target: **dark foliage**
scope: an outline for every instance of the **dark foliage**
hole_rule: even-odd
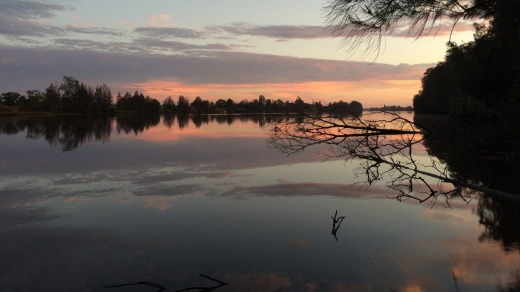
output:
[[[113,114],[112,95],[108,86],[104,84],[93,88],[82,83],[74,78],[65,76],[62,84],[52,83],[44,91],[36,90],[26,90],[26,96],[17,93],[9,92],[1,94],[0,105],[17,107],[13,110],[28,112],[42,112],[65,113],[98,114]]]
[[[417,112],[436,113],[448,114],[457,117],[472,117],[497,118],[506,122],[507,127],[520,134],[520,124],[515,117],[520,109],[520,15],[516,12],[520,11],[520,1],[514,0],[504,0],[493,4],[491,12],[492,18],[489,28],[476,24],[475,40],[466,44],[458,45],[452,43],[448,44],[448,50],[444,61],[427,71],[422,80],[423,89],[414,98],[414,107]]]
[[[261,114],[265,113],[270,114],[286,114],[323,113],[331,113],[343,115],[361,115],[363,111],[363,105],[355,100],[349,103],[344,101],[333,102],[323,106],[320,102],[306,103],[301,97],[297,97],[294,102],[284,101],[280,99],[275,100],[267,98],[261,94],[258,98],[251,101],[243,100],[238,103],[231,99],[220,99],[215,102],[211,102],[203,99],[198,95],[194,101],[190,103],[189,99],[181,95],[179,96],[177,105],[170,96],[164,101],[161,107],[163,114],[178,114],[182,115],[189,114],[201,115],[212,114]]]
[[[366,51],[378,51],[383,37],[389,35],[398,29],[407,27],[409,36],[420,37],[435,30],[441,22],[447,22],[454,26],[461,20],[479,19],[488,21],[489,25],[476,24],[475,41],[460,45],[450,42],[445,60],[427,71],[422,80],[423,89],[414,97],[414,107],[417,112],[447,114],[458,117],[498,118],[517,133],[520,133],[520,121],[515,117],[520,110],[520,13],[520,1],[516,0],[338,0],[330,0],[326,7],[329,23],[334,35],[345,37],[345,43],[352,51],[362,45],[366,45]]]
[[[148,96],[145,97],[142,93],[136,92],[132,95],[128,92],[123,96],[119,95],[117,96],[116,109],[119,111],[123,111],[132,113],[145,114],[152,114],[159,115],[161,108],[160,102]]]

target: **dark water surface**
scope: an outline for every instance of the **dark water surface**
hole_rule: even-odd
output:
[[[504,291],[520,287],[520,207],[476,193],[469,201],[458,198],[418,203],[414,200],[391,200],[396,195],[382,183],[367,187],[356,173],[361,160],[324,159],[315,151],[310,150],[287,156],[267,143],[266,127],[273,117],[258,116],[242,117],[213,116],[201,117],[139,119],[128,117],[109,119],[81,117],[41,118],[1,118],[0,126],[0,291],[155,291],[159,289],[142,285],[119,288],[102,288],[110,285],[151,281],[174,291],[192,287],[215,287],[219,283],[198,275],[203,274],[227,283],[215,291]],[[417,159],[429,159],[428,152],[443,153],[434,141],[426,141],[426,147],[422,144],[413,148]],[[440,165],[447,161],[442,153],[434,160]]]

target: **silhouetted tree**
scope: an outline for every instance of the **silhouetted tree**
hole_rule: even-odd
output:
[[[330,113],[342,115],[347,115],[351,114],[350,106],[349,103],[342,100],[341,100],[337,102],[333,102],[329,103],[328,108],[328,112]]]
[[[26,91],[27,95],[27,102],[24,106],[29,110],[36,111],[38,112],[43,110],[44,108],[44,104],[45,98],[44,93],[38,90],[28,90]]]
[[[295,100],[293,110],[298,113],[303,113],[307,110],[305,104],[305,102],[298,96]]]
[[[118,110],[132,112],[140,114],[149,114],[156,115],[160,114],[161,106],[160,102],[147,96],[145,97],[142,93],[136,92],[132,95],[128,92],[123,96],[118,95],[116,106]]]
[[[163,101],[162,106],[162,113],[167,114],[175,114],[177,111],[177,106],[171,97],[172,96],[169,96]]]
[[[94,112],[101,113],[110,113],[112,110],[112,106],[113,100],[111,92],[109,87],[105,84],[102,85],[95,88],[94,99]]]
[[[180,95],[178,99],[177,108],[179,114],[189,114],[191,111],[190,102],[189,104],[189,99],[181,95]]]
[[[204,103],[201,97],[199,96],[197,96],[193,102],[191,104],[196,114],[200,114],[204,113],[203,103]]]
[[[355,49],[362,45],[366,45],[368,50],[378,50],[382,37],[390,34],[397,29],[407,27],[409,36],[419,37],[430,32],[435,32],[441,21],[448,21],[454,27],[459,20],[480,19],[488,21],[489,27],[480,24],[476,25],[475,41],[459,45],[450,42],[445,60],[432,69],[427,71],[422,81],[423,87],[413,100],[416,111],[434,113],[445,113],[457,116],[501,117],[506,119],[508,126],[520,132],[520,122],[516,117],[520,109],[520,13],[520,0],[455,0],[451,1],[437,0],[330,0],[326,8],[328,12],[328,20],[334,35],[345,37],[345,42],[350,49]]]
[[[229,114],[231,114],[235,112],[236,111],[236,107],[235,103],[232,99],[228,98],[230,99],[227,99],[226,104],[226,112]]]
[[[216,113],[225,113],[226,111],[226,101],[224,99],[220,99],[216,101],[215,104]]]
[[[61,107],[61,98],[59,90],[59,84],[55,83],[52,83],[46,88],[45,93],[45,110],[52,112],[56,112],[60,111]]]
[[[2,105],[9,106],[15,106],[20,104],[22,99],[26,98],[24,97],[20,94],[16,92],[5,92],[7,93],[2,93],[0,96],[0,102]]]
[[[363,109],[363,107],[361,103],[357,101],[351,101],[351,103],[349,105],[349,111],[351,114],[359,116],[362,115]]]

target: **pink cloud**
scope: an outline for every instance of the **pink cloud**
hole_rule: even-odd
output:
[[[172,24],[170,16],[167,14],[164,13],[150,17],[149,23],[147,23],[151,26],[156,27],[160,27],[171,26]]]

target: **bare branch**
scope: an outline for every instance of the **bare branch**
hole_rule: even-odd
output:
[[[399,200],[414,199],[421,203],[431,200],[435,204],[441,195],[448,207],[450,198],[459,197],[468,202],[479,192],[515,201],[520,203],[520,197],[483,186],[475,183],[464,181],[459,181],[452,178],[446,166],[439,165],[431,156],[429,164],[417,160],[413,152],[414,146],[422,142],[428,133],[420,129],[416,124],[394,113],[385,113],[377,112],[359,117],[351,117],[343,118],[332,116],[314,117],[310,116],[292,121],[273,123],[268,128],[268,143],[286,154],[290,154],[302,151],[310,147],[316,147],[324,157],[343,158],[347,160],[359,159],[359,167],[355,169],[356,177],[363,177],[365,182],[370,185],[380,181],[385,181],[390,189],[396,191],[396,195],[391,197]]]

